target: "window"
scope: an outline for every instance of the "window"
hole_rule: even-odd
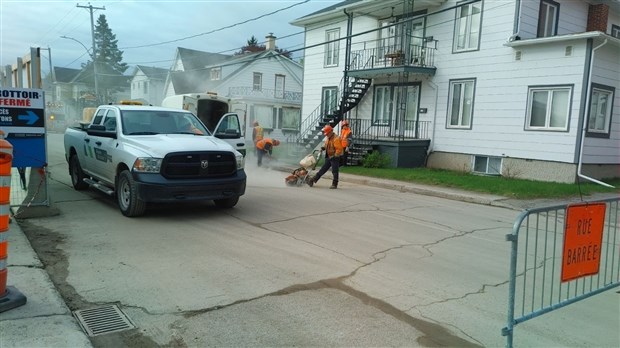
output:
[[[285,76],[284,75],[276,74],[275,76],[275,80],[274,97],[276,98],[283,99],[284,97]]]
[[[549,0],[542,0],[540,4],[539,16],[538,25],[538,30],[537,37],[548,37],[557,35],[557,30],[559,14],[559,10],[560,4],[556,2]]]
[[[528,94],[527,119],[526,130],[553,130],[564,131],[568,130],[568,125],[571,95],[572,91],[572,87],[530,87]]]
[[[620,38],[620,26],[612,24],[611,31],[611,36],[618,38]]]
[[[328,115],[333,113],[337,108],[337,87],[324,87],[322,93],[322,103],[321,103],[323,115]]]
[[[257,72],[253,73],[253,90],[256,91],[261,91],[262,89],[262,73],[255,73]]]
[[[473,172],[478,173],[494,175],[501,175],[502,158],[498,157],[479,156],[475,156],[474,159]]]
[[[471,129],[472,123],[473,109],[474,99],[475,79],[471,79],[467,80],[456,80],[450,81],[450,85],[448,111],[448,128],[466,128]]]
[[[461,6],[456,9],[456,14],[453,51],[457,52],[462,51],[469,51],[478,49],[479,45],[481,21],[482,3],[477,3],[469,4]]]
[[[613,88],[596,84],[592,89],[589,110],[588,129],[587,127],[588,136],[599,137],[609,137],[610,132],[611,116],[612,104],[614,92]]]
[[[284,107],[279,110],[280,112],[280,117],[279,123],[282,129],[291,130],[299,130],[300,127],[301,111],[299,108]]]
[[[324,56],[324,63],[325,67],[336,66],[338,65],[339,41],[333,41],[339,39],[340,29],[335,29],[331,30],[326,30],[326,40]]]
[[[385,125],[389,124],[391,118],[392,102],[392,97],[391,90],[390,86],[377,86],[374,90],[374,105],[372,117],[373,121],[373,124],[381,125]]]
[[[273,106],[267,105],[254,105],[253,108],[254,115],[253,119],[257,120],[262,127],[268,129],[272,129],[275,127],[274,123],[273,110]]]
[[[144,94],[148,94],[148,85],[147,81],[144,81],[143,84],[143,92]]]
[[[210,69],[210,79],[213,80],[220,80],[221,78],[221,67],[216,67],[218,68],[214,68]]]

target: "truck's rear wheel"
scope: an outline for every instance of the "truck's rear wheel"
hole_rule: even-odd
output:
[[[140,216],[146,211],[146,203],[137,197],[137,187],[130,172],[128,170],[124,170],[119,174],[116,187],[117,202],[123,215],[130,217]]]
[[[75,190],[83,190],[87,189],[89,185],[84,181],[85,176],[79,162],[78,157],[75,153],[70,157],[69,164],[69,171],[71,178],[72,185]]]
[[[219,208],[231,208],[235,206],[238,202],[239,200],[239,196],[235,196],[230,198],[214,200],[215,205]]]

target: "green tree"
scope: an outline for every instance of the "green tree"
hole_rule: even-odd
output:
[[[236,51],[235,55],[240,55],[248,53],[252,53],[261,52],[266,50],[266,45],[260,45],[257,40],[255,36],[253,36],[247,40],[247,45],[241,47],[240,51]],[[291,60],[291,53],[286,50],[275,47],[275,51],[285,56]]]
[[[96,48],[96,57],[94,57],[97,67],[97,76],[98,90],[99,94],[97,98],[99,102],[106,103],[111,101],[111,95],[115,92],[117,92],[128,86],[128,77],[122,74],[127,70],[128,65],[122,61],[123,51],[119,50],[117,45],[118,41],[109,26],[105,16],[102,13],[97,20],[94,31],[94,36]],[[87,85],[94,87],[94,72],[93,61],[90,60],[81,66],[87,73],[86,81]]]

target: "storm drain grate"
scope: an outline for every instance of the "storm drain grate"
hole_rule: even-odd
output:
[[[115,305],[110,305],[101,307],[75,311],[73,313],[82,328],[87,334],[89,336],[93,336],[132,329],[136,327],[125,314]]]

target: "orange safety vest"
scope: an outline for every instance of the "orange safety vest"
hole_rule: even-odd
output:
[[[265,151],[270,151],[273,147],[273,140],[270,138],[265,138],[267,139],[262,139],[258,141],[257,140],[256,147],[257,149]]]
[[[324,146],[326,150],[326,153],[328,157],[338,156],[342,156],[344,151],[343,147],[342,146],[342,142],[340,138],[337,134],[332,132],[329,136],[326,137]]]
[[[256,143],[257,142],[263,139],[264,135],[264,129],[260,126],[256,126],[255,128],[254,126],[253,139]]]
[[[350,145],[349,143],[351,135],[351,131],[350,127],[346,126],[344,127],[342,127],[340,137],[342,141],[342,145],[344,149]]]

